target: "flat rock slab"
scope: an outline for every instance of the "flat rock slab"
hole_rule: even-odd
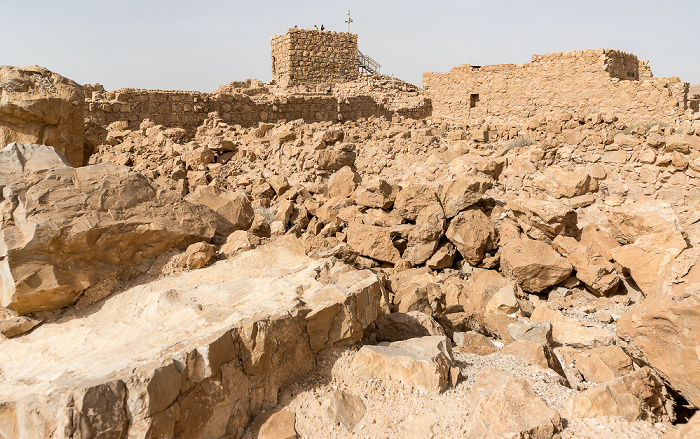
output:
[[[380,314],[381,283],[370,271],[348,271],[346,266],[322,259],[314,261],[303,254],[303,244],[294,238],[283,238],[274,243],[215,264],[207,268],[137,286],[82,311],[73,311],[55,322],[41,326],[29,334],[0,342],[0,437],[49,437],[56,430],[65,428],[71,438],[81,429],[97,436],[108,431],[116,437],[159,437],[211,437],[236,436],[250,416],[276,404],[278,389],[313,369],[316,351],[336,343],[358,341],[365,327]]]

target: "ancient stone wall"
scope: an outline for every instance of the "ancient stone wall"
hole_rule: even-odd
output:
[[[304,88],[309,91],[315,91],[330,87],[335,84],[350,81],[358,76],[357,43],[357,35],[349,33],[344,33],[298,29],[290,29],[283,35],[274,35],[271,40],[272,72],[273,78],[281,88]]]
[[[595,113],[613,113],[622,121],[663,119],[678,116],[687,108],[687,95],[688,85],[677,78],[651,78],[651,71],[645,62],[640,62],[634,55],[608,49],[597,49],[575,52],[563,52],[532,56],[532,62],[520,65],[513,64],[493,65],[479,67],[466,64],[455,67],[446,73],[424,73],[423,80],[427,95],[432,101],[435,116],[467,121],[486,118],[507,119],[521,119],[544,116],[560,112],[568,112],[584,115]]]
[[[349,120],[373,116],[390,118],[395,115],[418,119],[428,117],[431,112],[430,102],[422,98],[406,104],[386,100],[367,95],[343,97],[323,94],[293,94],[287,95],[257,94],[253,96],[243,93],[204,93],[193,91],[174,91],[131,89],[121,89],[109,92],[94,91],[86,100],[86,119],[104,128],[115,121],[126,121],[133,130],[142,120],[149,119],[157,124],[173,127],[181,127],[193,132],[212,112],[218,112],[223,121],[232,125],[255,126],[262,122],[303,119],[307,122]]]

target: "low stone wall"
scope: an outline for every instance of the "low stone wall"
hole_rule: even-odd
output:
[[[638,60],[634,55],[608,49],[533,55],[531,63],[519,65],[513,64],[494,65],[479,67],[466,64],[455,67],[446,73],[425,73],[423,78],[426,94],[432,101],[434,116],[467,121],[483,118],[524,119],[562,112],[584,115],[595,113],[611,113],[624,122],[672,118],[682,114],[687,107],[688,84],[676,78],[653,78],[647,64]]]
[[[430,102],[424,99],[418,103],[402,106],[369,96],[338,97],[333,95],[308,94],[276,95],[269,94],[265,95],[250,96],[244,93],[204,93],[192,91],[174,91],[131,89],[120,89],[110,92],[93,92],[86,100],[86,121],[105,127],[115,121],[126,121],[132,129],[136,128],[142,120],[149,119],[157,124],[173,127],[182,127],[191,132],[204,121],[210,112],[218,112],[222,120],[232,125],[256,126],[261,122],[276,122],[280,120],[290,120],[303,119],[307,122],[349,120],[373,116],[390,118],[395,115],[418,119],[428,117],[431,112]]]

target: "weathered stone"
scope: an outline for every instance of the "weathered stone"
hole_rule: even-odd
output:
[[[191,203],[204,205],[215,211],[219,215],[217,226],[217,233],[223,236],[227,236],[234,231],[239,230],[247,230],[250,226],[253,220],[254,212],[252,205],[248,197],[237,192],[225,192],[213,186],[199,186],[184,199]]]
[[[537,321],[545,321],[551,323],[552,327],[552,336],[554,341],[560,344],[579,348],[603,346],[609,344],[613,341],[613,335],[609,332],[601,327],[597,326],[585,326],[574,319],[566,316],[552,309],[546,304],[542,304],[536,307],[530,318]]]
[[[483,259],[485,251],[489,251],[497,248],[497,233],[494,226],[486,215],[479,210],[470,210],[460,213],[451,220],[445,235],[454,245],[467,262],[471,265],[476,265]]]
[[[325,150],[316,151],[315,156],[315,162],[317,167],[322,170],[335,171],[347,166],[353,166],[355,162],[356,154],[352,151],[329,149],[323,149]]]
[[[456,247],[448,240],[444,240],[437,248],[433,254],[425,263],[430,269],[437,270],[447,268],[452,266],[457,253]]]
[[[295,429],[295,414],[286,410],[281,410],[271,413],[266,413],[260,416],[264,419],[256,420],[256,423],[262,423],[257,429],[258,433],[255,439],[296,439],[298,436]],[[256,430],[255,425],[253,430]]]
[[[364,416],[366,410],[365,406],[360,397],[351,394],[343,391],[336,391],[328,394],[320,399],[321,408],[325,419],[332,424],[342,424],[348,431],[352,431]]]
[[[439,194],[440,201],[445,212],[445,215],[449,220],[479,201],[486,190],[492,186],[491,180],[479,177],[469,177],[471,178],[452,180],[440,187]]]
[[[568,278],[572,270],[572,265],[563,258],[550,246],[544,242],[527,239],[508,241],[501,249],[500,257],[502,270],[505,276],[514,278],[523,290],[530,292],[539,292],[550,286],[558,284]]]
[[[410,221],[416,221],[421,211],[431,205],[440,205],[438,197],[433,188],[427,185],[413,184],[401,190],[396,197],[394,204],[394,208],[401,217]]]
[[[0,107],[0,148],[13,142],[28,144],[41,144],[55,147],[75,167],[86,165],[88,158],[84,146],[84,89],[77,83],[39,66],[23,67],[0,66],[0,93],[3,97]]]
[[[524,339],[520,339],[511,343],[499,351],[502,354],[509,354],[517,357],[527,364],[553,370],[562,376],[565,376],[558,359],[554,353],[551,347],[537,343]]]
[[[437,423],[437,420],[432,416],[421,414],[413,414],[408,416],[399,424],[399,428],[402,433],[404,439],[431,439],[434,435],[434,427]]]
[[[513,285],[506,285],[506,286],[498,290],[489,300],[486,304],[484,311],[485,314],[512,314],[518,312],[520,308],[518,300],[515,294],[515,290]]]
[[[406,248],[403,253],[402,258],[414,265],[419,265],[424,263],[429,259],[436,249],[440,240],[445,232],[446,223],[444,214],[442,208],[439,204],[430,204],[420,211],[416,221],[416,227],[413,228],[408,235],[408,242]]]
[[[278,389],[297,380],[314,368],[316,352],[338,343],[355,343],[381,312],[382,287],[378,278],[369,271],[348,271],[348,267],[325,260],[313,260],[303,255],[303,244],[294,238],[282,238],[271,244],[202,269],[131,288],[100,303],[40,327],[19,339],[7,339],[0,342],[2,382],[0,386],[0,432],[11,432],[10,437],[50,437],[59,429],[76,438],[85,432],[96,437],[123,437],[156,434],[161,437],[175,437],[175,424],[184,437],[224,437],[243,431],[251,415],[277,403]],[[316,278],[322,269],[339,273],[334,282]],[[314,340],[316,350],[312,350],[309,343],[301,340]]]
[[[566,401],[565,415],[566,419],[583,418],[594,418],[604,416],[617,416],[632,421],[645,417],[655,419],[667,413],[665,403],[666,398],[663,386],[651,373],[650,368],[646,367],[637,371],[589,389],[571,398]]]
[[[496,352],[498,349],[490,339],[481,334],[474,332],[454,332],[453,337],[457,350],[466,353],[471,353],[483,356]]]
[[[199,242],[190,245],[183,254],[179,255],[177,262],[174,264],[178,267],[188,270],[196,270],[206,265],[216,254],[216,246],[205,242]]]
[[[534,391],[527,382],[508,373],[493,368],[487,367],[480,372],[470,394],[471,406],[471,413],[467,422],[466,437],[473,438],[506,437],[526,437],[536,439],[550,439],[563,428],[562,421],[558,413],[547,405]]]
[[[661,275],[657,286],[638,307],[631,309],[618,320],[617,333],[628,345],[627,352],[653,367],[663,380],[684,397],[694,407],[700,407],[700,359],[697,354],[700,349],[700,341],[696,335],[700,329],[700,321],[697,317],[700,312],[700,297],[697,292],[700,281],[700,252],[694,248],[683,252]]]
[[[535,321],[522,317],[516,322],[508,325],[508,331],[512,338],[516,340],[524,339],[525,340],[542,345],[550,345],[552,341],[552,324],[546,321]]]
[[[207,208],[183,202],[176,194],[169,192],[159,193],[149,180],[126,167],[107,163],[72,169],[51,147],[13,143],[0,152],[0,186],[4,186],[2,229],[0,233],[0,271],[3,280],[0,295],[1,304],[23,314],[35,311],[56,309],[73,304],[83,290],[112,275],[139,269],[167,249],[186,246],[194,242],[211,239],[214,233],[215,215]]]
[[[229,256],[241,251],[249,250],[252,246],[248,232],[244,230],[239,230],[230,234],[227,238],[225,244],[221,246],[220,253],[226,256]]]
[[[36,319],[24,316],[20,316],[18,317],[13,317],[0,321],[0,334],[8,338],[14,337],[25,333],[36,327],[41,321]]]
[[[371,180],[367,182],[364,182],[356,188],[352,196],[355,203],[361,206],[372,208],[389,209],[394,201],[392,186],[384,180],[380,179],[378,180]]]
[[[451,348],[451,342],[445,336],[429,336],[391,343],[386,345],[372,346],[363,346],[354,357],[352,364],[353,369],[357,376],[365,380],[375,378],[397,380],[408,386],[412,386],[421,391],[433,393],[441,392],[456,384],[455,366]]]
[[[686,424],[677,425],[674,429],[665,434],[661,439],[684,439],[700,437],[700,413],[695,413]]]
[[[248,231],[251,234],[263,238],[269,238],[271,235],[271,229],[269,221],[266,217],[261,214],[256,213],[253,218]]]
[[[597,180],[591,178],[588,173],[575,172],[571,172],[555,168],[548,168],[541,174],[535,175],[533,179],[533,185],[542,191],[555,198],[571,198],[583,195],[589,192],[597,190]]]
[[[413,311],[406,313],[392,313],[383,317],[379,325],[376,340],[379,342],[391,342],[426,336],[444,336],[445,334],[441,326],[430,316],[421,312]]]
[[[331,197],[350,197],[361,180],[360,176],[348,166],[345,166],[337,171],[328,178],[328,195]]]
[[[393,244],[389,228],[360,224],[353,224],[348,228],[347,235],[347,241],[350,246],[360,254],[383,262],[396,263],[401,257],[399,251]]]
[[[617,289],[620,279],[618,274],[613,264],[606,260],[593,248],[579,244],[575,239],[569,237],[557,236],[553,241],[553,247],[571,263],[576,272],[576,277],[580,280],[593,292],[598,295],[608,295],[614,293]]]
[[[557,235],[570,236],[575,237],[579,232],[577,225],[577,213],[569,207],[560,202],[549,201],[530,199],[507,200],[507,206],[512,210],[524,232],[533,239],[553,240]]]

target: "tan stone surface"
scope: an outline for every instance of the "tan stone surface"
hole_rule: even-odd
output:
[[[71,436],[86,430],[97,436],[110,432],[120,437],[154,435],[208,438],[239,434],[250,416],[276,403],[278,389],[313,369],[315,351],[336,343],[358,341],[364,330],[380,313],[381,286],[376,276],[367,271],[349,271],[326,260],[311,260],[303,255],[303,244],[290,237],[210,267],[132,288],[94,306],[40,327],[19,339],[7,339],[0,344],[2,354],[0,396],[0,435],[7,437],[49,437],[61,425]],[[339,272],[334,283],[315,278],[322,269]],[[314,348],[297,341],[309,337]]]
[[[440,188],[439,193],[440,201],[444,209],[446,217],[450,219],[479,201],[486,190],[492,186],[492,182],[487,179],[479,177],[470,177],[449,181]]]
[[[210,240],[214,233],[214,215],[209,209],[184,202],[175,193],[161,192],[148,179],[124,166],[105,164],[74,168],[64,163],[51,147],[15,144],[0,151],[0,161],[3,165],[0,174],[0,185],[4,186],[5,198],[2,203],[4,213],[0,241],[2,284],[0,297],[3,305],[24,314],[34,311],[56,309],[73,304],[84,289],[112,275],[145,266],[163,251],[175,247],[183,247],[196,241]]]
[[[73,81],[39,66],[22,67],[0,66],[0,95],[2,99],[0,103],[0,148],[12,142],[28,144],[40,144],[52,146],[62,153],[73,166],[83,166],[88,160],[84,150],[84,133],[85,129],[83,117],[85,96],[82,87]]]
[[[537,321],[546,321],[552,323],[552,334],[554,341],[561,344],[579,348],[589,347],[591,348],[606,345],[611,343],[614,335],[602,327],[594,325],[586,326],[572,318],[566,316],[552,309],[546,304],[542,304],[536,307],[530,318]]]
[[[479,210],[470,210],[465,212],[461,212],[451,220],[448,228],[445,234],[448,239],[453,243],[464,259],[472,265],[476,265],[483,259],[485,251],[496,249],[498,239],[496,229],[487,216]]]
[[[321,406],[326,420],[331,423],[339,423],[349,431],[352,431],[361,420],[365,414],[365,406],[360,397],[343,391],[336,391],[324,396],[320,400]]]
[[[254,211],[250,201],[247,197],[239,193],[229,192],[225,192],[213,186],[201,186],[185,197],[185,200],[191,203],[204,205],[215,211],[219,216],[217,224],[217,232],[225,237],[236,230],[246,230],[250,227],[253,220]]]
[[[486,368],[480,372],[470,395],[472,411],[469,417],[466,437],[475,438],[502,437],[529,437],[535,439],[548,439],[563,428],[559,414],[538,397],[527,382],[508,373],[491,368]]]
[[[347,237],[348,243],[351,247],[362,255],[385,262],[394,263],[398,262],[400,258],[400,252],[393,246],[389,228],[360,224],[354,224],[349,227]]]
[[[544,242],[526,239],[508,241],[501,249],[501,266],[505,276],[514,278],[523,290],[531,292],[539,292],[568,278],[572,270],[571,264],[564,259],[550,246]]]
[[[455,366],[451,348],[451,342],[445,336],[430,336],[395,342],[384,346],[363,346],[353,360],[353,368],[356,375],[362,379],[387,379],[400,381],[405,385],[412,386],[423,392],[437,393],[444,391],[450,386],[455,384],[451,375],[452,370]]]

